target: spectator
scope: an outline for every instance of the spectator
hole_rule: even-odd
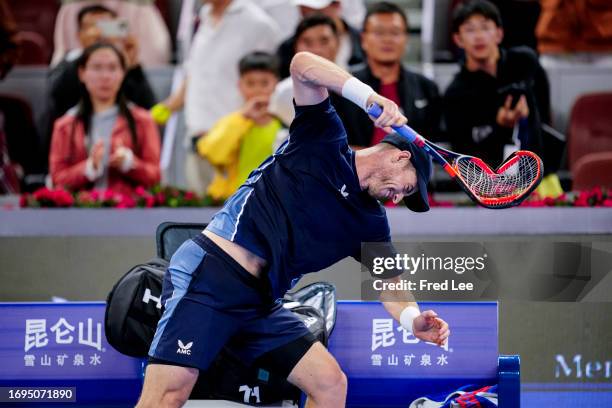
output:
[[[346,69],[351,65],[359,64],[364,61],[364,56],[360,41],[360,35],[358,31],[349,25],[342,19],[341,14],[342,10],[341,1],[337,0],[294,0],[300,7],[300,12],[303,18],[316,13],[321,13],[331,18],[336,25],[339,38],[339,47],[335,61],[338,65]],[[280,46],[277,52],[279,56],[281,65],[281,78],[285,78],[289,76],[289,66],[292,58],[295,54],[295,38],[291,37],[283,42]]]
[[[14,151],[11,155],[9,143],[6,133],[5,126],[5,110],[4,97],[0,96],[0,195],[19,193],[20,189],[20,180],[23,174],[22,166],[17,162]],[[18,42],[16,37],[17,31],[17,27],[11,12],[5,1],[0,1],[0,80],[3,80],[12,68],[18,58]]]
[[[35,172],[34,166],[36,165],[35,157],[37,137],[33,123],[31,109],[28,103],[18,97],[10,95],[0,95],[0,194],[12,194],[19,193],[25,187],[24,176]],[[0,0],[0,81],[4,79],[18,59],[20,54],[19,42],[17,36],[18,28],[6,1]]]
[[[111,41],[123,51],[127,69],[123,85],[126,98],[139,106],[147,109],[152,107],[157,100],[138,60],[138,44],[135,38],[130,35],[123,38],[106,38],[101,28],[104,21],[117,21],[115,12],[101,5],[92,5],[81,9],[77,17],[79,32],[79,39],[81,48],[75,49],[68,53],[62,61],[49,72],[48,79],[48,98],[46,110],[43,116],[40,128],[43,136],[42,145],[42,157],[48,157],[50,139],[54,122],[68,110],[77,104],[81,96],[81,86],[78,75],[78,59],[84,49],[100,41]]]
[[[277,46],[280,36],[277,24],[263,11],[250,0],[207,0],[200,13],[200,24],[193,41],[188,59],[185,66],[187,76],[179,90],[153,109],[152,114],[158,123],[162,123],[175,111],[185,106],[186,136],[189,149],[185,163],[187,184],[190,189],[200,194],[204,193],[212,178],[212,170],[208,164],[199,157],[193,148],[198,138],[208,132],[215,122],[225,115],[238,109],[242,103],[240,95],[235,85],[239,78],[237,66],[242,56],[253,51],[265,51],[272,52]]]
[[[19,58],[19,46],[17,36],[18,29],[14,18],[6,1],[2,0],[0,2],[0,80],[3,80]]]
[[[27,102],[19,97],[8,95],[0,95],[0,194],[14,193],[31,190],[38,186],[35,179],[32,175],[40,171],[37,167],[37,135],[33,120],[31,107]]]
[[[339,39],[336,25],[332,19],[322,14],[312,14],[302,20],[298,26],[293,36],[295,40],[295,52],[308,51],[334,62],[339,46]],[[270,107],[270,111],[276,115],[283,122],[285,126],[289,126],[293,120],[294,116],[293,95],[293,80],[289,77],[279,82],[271,98]],[[335,94],[330,94],[332,99],[332,104],[336,103],[336,99],[343,99]]]
[[[282,129],[282,123],[268,112],[269,99],[278,81],[278,63],[273,55],[262,52],[255,52],[246,55],[239,62],[240,77],[238,85],[244,104],[241,109],[221,118],[205,136],[200,137],[197,143],[197,151],[204,158],[208,160],[215,169],[215,176],[207,191],[215,201],[223,201],[233,194],[247,179],[249,174],[273,153],[273,144],[280,134],[287,134],[286,129]]]
[[[81,9],[93,5],[100,5],[115,11],[120,19],[127,22],[130,32],[140,45],[137,58],[145,66],[151,66],[169,64],[171,55],[171,41],[169,31],[162,17],[153,0],[81,0],[71,1],[63,0],[55,22],[54,43],[54,51],[51,66],[58,64],[71,50],[82,47],[79,36],[74,35],[78,32],[77,17]]]
[[[428,138],[435,139],[439,136],[441,111],[439,91],[435,83],[421,75],[410,71],[401,65],[408,39],[408,20],[402,9],[390,2],[381,2],[372,4],[366,14],[362,36],[362,44],[368,63],[354,68],[353,75],[373,88],[376,92],[398,104],[409,121],[409,125]],[[386,134],[382,129],[373,127],[373,123],[359,107],[345,101],[336,106],[345,126],[349,142],[353,146],[368,147],[379,143]]]
[[[127,102],[121,88],[126,69],[126,64],[123,54],[111,43],[97,43],[84,50],[78,61],[78,77],[84,86],[81,102],[55,122],[49,161],[52,180],[54,185],[73,190],[88,188],[108,188],[119,193],[131,193],[134,187],[139,186],[151,187],[160,181],[159,157],[160,153],[160,137],[156,126],[148,112]]]
[[[542,63],[546,66],[581,63],[597,64],[603,66],[612,66],[612,2],[608,1],[577,0],[573,1],[541,0],[542,9],[536,30],[539,49],[542,55]]]
[[[543,148],[541,122],[550,120],[550,111],[547,79],[534,51],[527,47],[517,47],[506,50],[499,47],[503,34],[499,11],[493,4],[485,0],[473,0],[459,5],[454,11],[452,21],[454,42],[466,53],[460,71],[454,78],[444,95],[444,114],[448,133],[453,149],[462,153],[478,156],[492,166],[498,165],[514,150],[520,147],[542,154]],[[549,172],[553,167],[549,162],[544,166]]]
[[[0,195],[9,194],[18,194],[20,191],[20,180],[22,176],[22,171],[21,166],[13,161],[9,152],[7,140],[4,128],[4,114],[0,112]]]

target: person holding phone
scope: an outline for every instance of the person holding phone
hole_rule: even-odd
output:
[[[110,189],[118,193],[130,194],[136,186],[150,187],[160,182],[159,158],[160,154],[160,137],[156,125],[147,110],[135,106],[127,101],[121,87],[126,69],[125,57],[112,43],[97,43],[85,49],[77,62],[79,79],[82,85],[81,101],[55,122],[50,152],[50,173],[54,186],[76,191],[89,188]]]
[[[446,91],[443,100],[443,108],[447,134],[453,150],[476,156],[496,167],[513,151],[520,149],[532,150],[544,158],[544,169],[549,173],[557,167],[545,152],[541,127],[543,123],[550,123],[550,106],[548,81],[535,52],[528,47],[515,47],[506,50],[500,47],[503,36],[501,17],[496,6],[487,0],[472,0],[460,4],[453,12],[453,40],[466,56],[462,62],[460,72],[456,74]]]
[[[171,62],[172,52],[172,40],[169,29],[160,10],[167,4],[148,0],[71,0],[69,1],[56,1],[60,6],[55,19],[55,26],[53,36],[53,54],[50,65],[52,67],[58,64],[70,50],[81,47],[81,40],[77,37],[78,29],[77,15],[83,9],[91,5],[99,5],[113,10],[120,18],[128,23],[130,34],[134,35],[140,42],[139,53],[139,59],[144,67],[151,67],[165,65]]]
[[[279,138],[285,139],[287,132],[280,121],[270,113],[268,109],[270,98],[278,81],[278,60],[271,54],[257,51],[247,54],[239,62],[239,74],[238,88],[244,101],[242,108],[221,118],[208,133],[200,137],[196,143],[196,150],[201,157],[209,161],[215,170],[214,177],[207,190],[207,194],[216,201],[224,201],[234,193],[247,179],[251,172],[272,154],[274,142]]]
[[[42,137],[41,150],[42,160],[46,165],[54,122],[78,103],[81,96],[81,87],[78,74],[78,59],[86,48],[100,41],[111,42],[121,52],[126,64],[124,80],[122,84],[126,99],[143,108],[148,109],[156,103],[156,98],[138,59],[138,43],[134,36],[129,33],[129,28],[126,22],[119,19],[114,11],[101,5],[94,4],[82,8],[78,14],[78,34],[81,47],[69,52],[59,64],[50,70],[48,76],[46,108],[39,125]]]

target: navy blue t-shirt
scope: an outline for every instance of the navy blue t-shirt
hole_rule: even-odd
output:
[[[360,188],[355,165],[355,154],[349,147],[345,130],[329,98],[316,105],[296,106],[296,116],[290,128],[289,139],[270,157],[249,175],[248,179],[213,218],[207,229],[245,248],[269,262],[267,273],[273,298],[279,298],[298,281],[303,274],[321,270],[348,256],[360,259],[361,242],[390,242],[390,231],[384,207]]]

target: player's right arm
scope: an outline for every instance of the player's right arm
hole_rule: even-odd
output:
[[[448,324],[442,319],[438,317],[437,313],[432,310],[428,310],[421,312],[411,292],[404,290],[383,290],[380,294],[380,299],[388,313],[396,320],[407,330],[413,333],[416,338],[442,346],[446,344],[450,335],[450,330]],[[390,283],[399,283],[400,277],[396,276],[383,281]]]
[[[391,241],[390,235],[382,240],[375,240],[368,244],[362,246],[360,251],[352,256],[369,270],[375,281],[382,281],[381,289],[376,289],[379,299],[389,314],[405,329],[421,340],[435,343],[443,347],[451,333],[447,323],[432,310],[421,311],[412,292],[400,284],[405,271],[400,265],[386,266],[381,270],[380,266],[386,263],[385,259],[393,259],[397,257],[398,253]]]
[[[291,76],[293,80],[294,98],[296,105],[314,105],[320,103],[328,97],[328,89],[352,101],[365,110],[370,103],[377,103],[383,108],[383,112],[374,122],[375,126],[383,128],[388,132],[392,131],[391,126],[401,126],[407,122],[406,118],[399,110],[398,106],[392,101],[379,95],[366,85],[332,62],[309,52],[299,52],[293,58],[290,67]]]

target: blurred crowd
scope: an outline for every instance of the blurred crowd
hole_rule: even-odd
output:
[[[179,28],[171,31],[159,8],[169,1],[137,0],[65,0],[58,4],[44,105],[44,113],[34,121],[28,104],[9,95],[0,95],[0,193],[17,193],[44,185],[72,190],[107,188],[128,193],[138,186],[149,187],[160,183],[161,132],[173,113],[183,110],[186,130],[182,140],[187,152],[184,167],[187,188],[221,202],[231,195],[258,165],[287,138],[294,113],[289,65],[294,53],[308,51],[333,61],[400,106],[412,127],[427,138],[462,153],[478,156],[494,168],[517,149],[533,150],[543,158],[546,171],[540,193],[555,196],[562,192],[556,173],[563,164],[565,146],[553,130],[549,83],[544,66],[570,64],[578,61],[612,67],[612,1],[577,0],[505,1],[470,0],[450,2],[448,31],[459,69],[447,89],[440,90],[434,81],[404,65],[413,23],[398,2],[345,0],[182,0]],[[28,57],[32,38],[21,32],[11,10],[12,1],[0,1],[0,76],[3,80],[14,64]],[[360,108],[332,93],[330,99],[344,124],[350,146],[357,149],[376,144],[385,136]],[[170,95],[157,99],[145,72],[147,68],[174,63],[185,73]]]

